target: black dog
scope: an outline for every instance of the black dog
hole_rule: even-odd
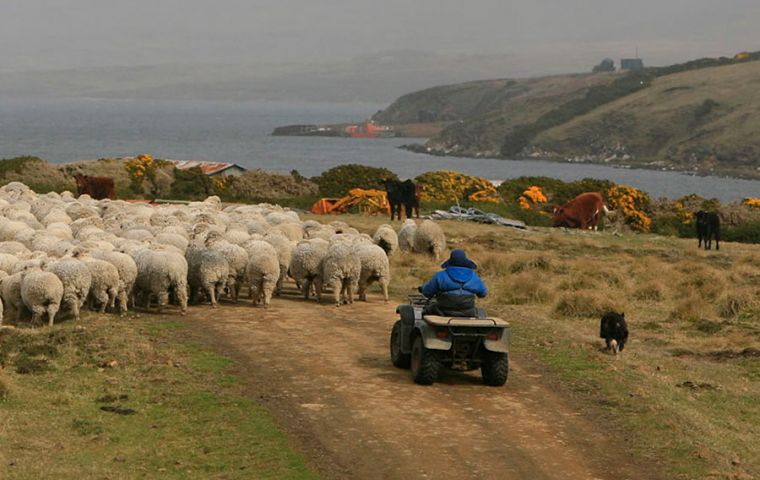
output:
[[[602,316],[600,328],[600,337],[605,339],[607,349],[612,351],[617,355],[618,351],[622,351],[628,338],[629,334],[625,318],[624,313],[608,312]]]

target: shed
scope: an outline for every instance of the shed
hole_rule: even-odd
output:
[[[621,70],[639,70],[644,69],[644,64],[642,59],[638,58],[628,58],[626,59],[621,59],[620,66]]]
[[[203,173],[210,177],[219,176],[239,175],[246,171],[246,169],[234,163],[197,161],[193,160],[166,160],[173,163],[174,163],[177,169],[184,170],[196,167],[200,168]]]

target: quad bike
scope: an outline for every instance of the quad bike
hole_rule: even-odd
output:
[[[393,365],[399,368],[411,369],[413,379],[417,384],[428,385],[434,383],[443,367],[461,371],[480,369],[485,383],[491,386],[501,386],[506,383],[508,375],[508,354],[511,331],[509,323],[501,319],[487,316],[483,309],[477,309],[478,317],[450,317],[423,315],[423,309],[431,301],[422,295],[411,295],[408,304],[398,306],[396,310],[400,317],[393,326],[390,337],[390,354]]]

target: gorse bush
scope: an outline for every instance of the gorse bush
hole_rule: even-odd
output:
[[[186,200],[202,200],[211,195],[215,192],[212,180],[198,167],[194,167],[184,170],[174,169],[174,180],[171,185],[171,196],[173,199]]]
[[[312,178],[311,181],[318,185],[320,194],[325,197],[342,197],[346,195],[349,190],[356,188],[385,190],[384,183],[387,180],[398,180],[398,176],[386,168],[369,166],[356,164],[347,164],[338,166],[330,169],[318,176]]]
[[[499,203],[499,195],[493,183],[483,177],[471,176],[452,171],[443,170],[439,171],[428,172],[418,176],[414,180],[421,188],[421,200],[439,202],[460,202],[464,200],[494,203]]]

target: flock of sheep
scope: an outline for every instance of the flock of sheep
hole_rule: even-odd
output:
[[[397,234],[388,224],[380,226],[372,238],[339,221],[322,224],[313,220],[302,221],[296,212],[271,205],[235,205],[223,208],[218,196],[185,205],[155,205],[106,200],[94,200],[85,194],[76,199],[70,192],[38,195],[22,183],[12,182],[0,188],[0,317],[14,312],[17,322],[30,310],[33,323],[39,323],[46,316],[51,326],[59,309],[69,310],[77,320],[84,306],[104,313],[108,307],[125,314],[130,305],[141,305],[148,309],[154,301],[159,311],[169,303],[178,305],[184,315],[188,304],[204,300],[216,307],[219,297],[225,295],[236,301],[245,285],[254,304],[268,305],[273,295],[280,291],[286,278],[290,275],[307,300],[313,291],[319,301],[325,287],[333,290],[335,304],[352,303],[355,291],[361,300],[366,300],[367,286],[376,281],[379,285],[387,302],[390,270],[388,257],[398,250],[426,253],[438,259],[446,246],[443,230],[434,222],[426,220],[419,225],[408,219]]]

